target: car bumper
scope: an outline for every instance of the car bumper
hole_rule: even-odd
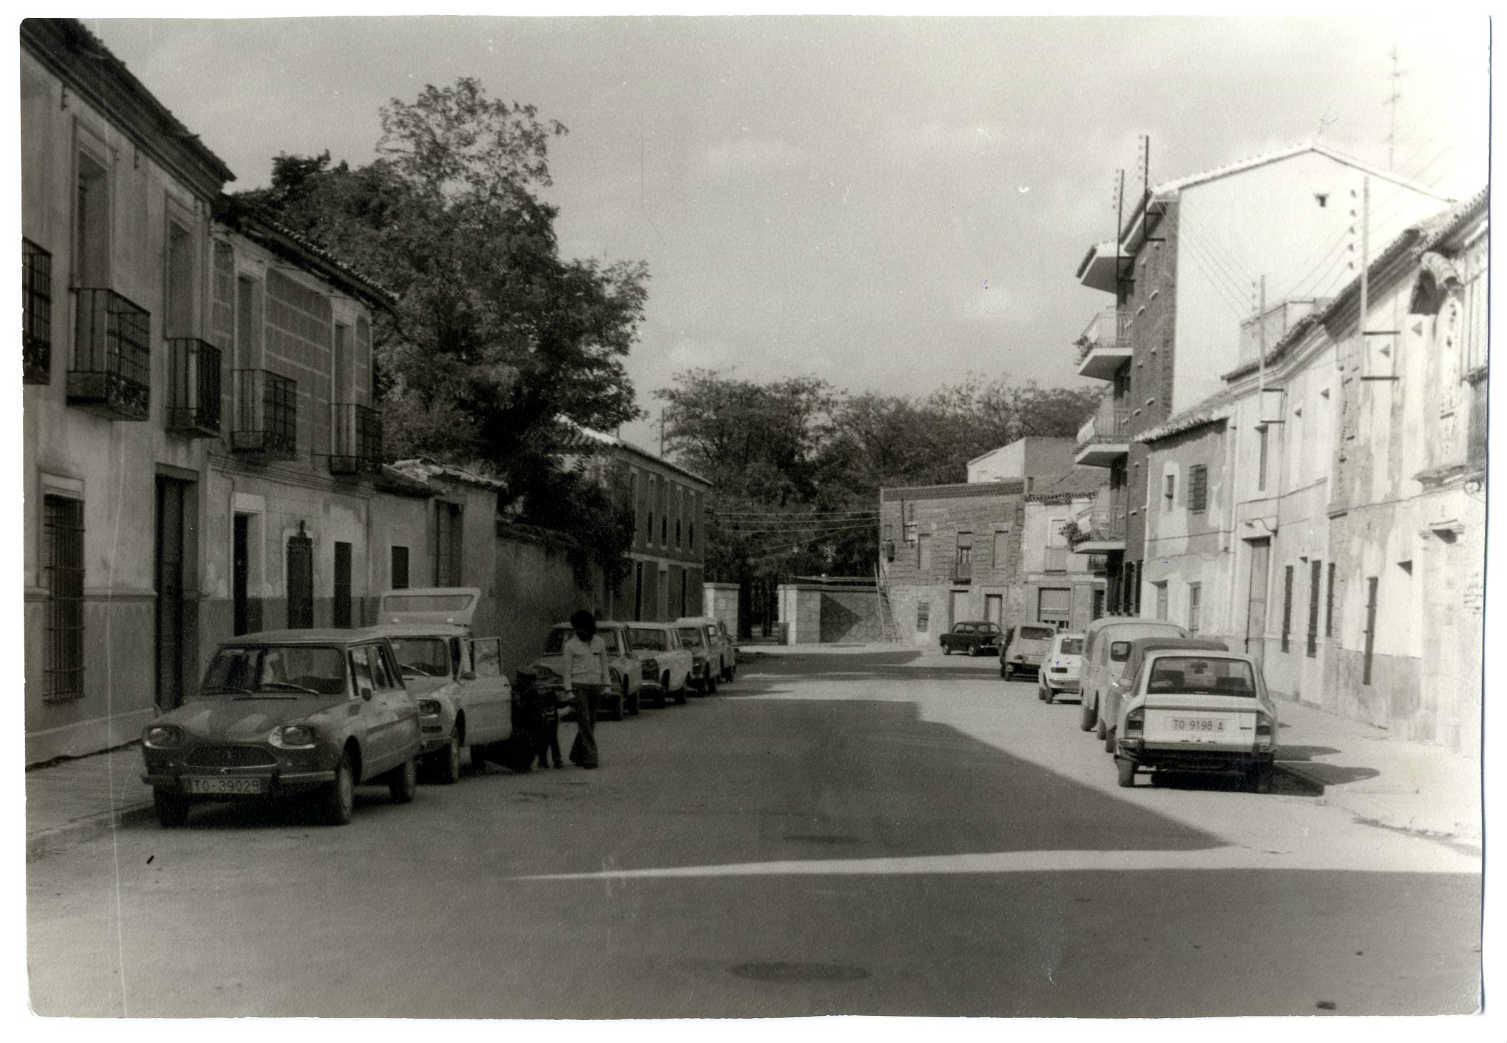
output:
[[[1137,766],[1177,772],[1228,774],[1245,772],[1253,768],[1270,768],[1274,763],[1275,751],[1236,751],[1188,747],[1147,747],[1138,742],[1116,741],[1117,755],[1133,761]]]
[[[291,795],[319,788],[334,783],[335,770],[311,770],[264,772],[242,772],[224,775],[187,769],[176,773],[142,773],[141,780],[154,789],[175,794],[211,800],[264,799]],[[261,787],[255,792],[223,792],[205,793],[193,791],[193,779],[205,779],[215,783],[227,781],[252,780]]]

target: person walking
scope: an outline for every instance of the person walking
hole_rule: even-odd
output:
[[[596,632],[596,622],[592,612],[582,609],[572,614],[570,622],[574,632],[564,643],[563,658],[564,691],[569,705],[574,707],[579,729],[570,752],[570,760],[584,768],[593,769],[598,766],[598,750],[594,734],[594,705],[609,682],[609,676],[605,643]]]

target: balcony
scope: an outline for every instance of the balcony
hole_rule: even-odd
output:
[[[74,357],[67,375],[67,403],[115,420],[139,421],[147,419],[150,408],[150,313],[111,290],[99,288],[75,288],[76,314]]]
[[[955,584],[970,584],[972,577],[971,560],[956,560],[951,571],[951,582]]]
[[[1131,361],[1132,349],[1129,328],[1130,313],[1116,308],[1108,308],[1095,315],[1076,342],[1079,348],[1079,375],[1091,379],[1112,380],[1119,369]]]
[[[1118,551],[1123,552],[1125,548],[1127,520],[1124,502],[1111,501],[1105,504],[1096,505],[1085,519],[1079,519],[1079,530],[1070,536],[1070,544],[1074,553],[1087,554],[1105,554]]]
[[[1115,408],[1108,402],[1097,413],[1084,423],[1077,433],[1077,446],[1074,459],[1075,464],[1080,466],[1109,467],[1129,454],[1129,438],[1130,410],[1121,408]]]
[[[291,459],[296,458],[296,384],[292,380],[266,370],[245,369],[234,372],[234,425],[231,435],[232,451],[260,460]]]
[[[353,403],[331,403],[331,449],[329,459],[329,471],[336,475],[354,475],[377,472],[381,466],[382,444],[382,423],[380,415],[375,409]]]
[[[23,237],[23,382],[27,384],[50,384],[51,360],[51,254]]]
[[[194,437],[216,437],[221,432],[221,353],[217,347],[195,338],[168,338],[167,343],[169,354],[169,373],[166,420],[168,430]]]

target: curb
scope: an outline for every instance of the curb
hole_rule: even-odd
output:
[[[153,803],[145,802],[82,818],[57,827],[49,827],[26,835],[26,862],[31,863],[63,849],[107,833],[116,827],[150,821],[156,817]]]

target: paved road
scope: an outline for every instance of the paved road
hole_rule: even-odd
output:
[[[752,1017],[827,1014],[1126,1017],[1215,1015],[1460,1013],[1475,1009],[1479,958],[1479,856],[1437,842],[1360,825],[1290,782],[1265,797],[1210,783],[1117,790],[1110,758],[1075,726],[1077,706],[1038,703],[1032,683],[1002,683],[988,660],[838,649],[821,655],[759,657],[717,695],[599,728],[604,768],[512,775],[497,767],[452,787],[425,786],[413,806],[391,806],[380,789],[366,790],[350,827],[326,828],[298,807],[198,809],[186,830],[131,827],[28,866],[30,987],[34,1008],[45,1014],[173,1016]]]

